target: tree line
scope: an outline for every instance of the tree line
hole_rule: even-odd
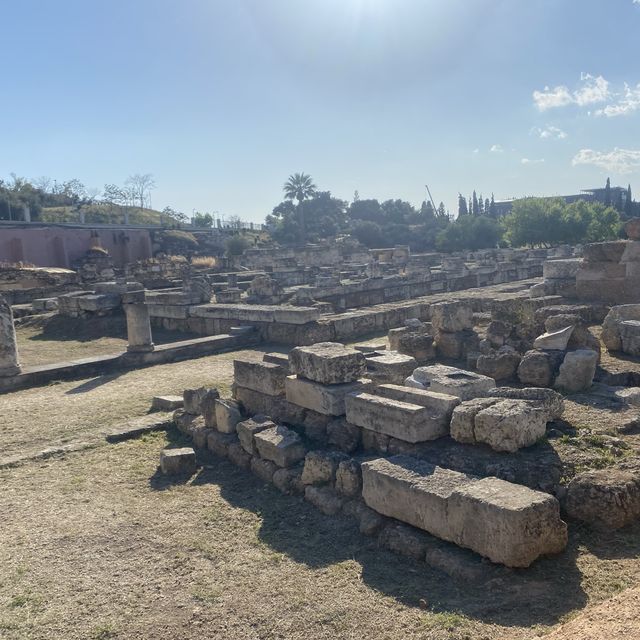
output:
[[[526,198],[515,201],[510,215],[500,218],[497,214],[494,197],[484,198],[474,190],[469,199],[459,194],[457,218],[453,219],[442,202],[435,210],[431,202],[423,201],[419,209],[402,199],[391,199],[380,202],[376,199],[361,199],[357,190],[351,203],[332,196],[331,192],[318,189],[308,174],[294,173],[283,186],[284,198],[265,219],[274,240],[286,244],[300,244],[349,234],[371,249],[399,244],[409,245],[413,251],[453,251],[512,246],[549,246],[562,243],[576,244],[617,238],[621,231],[621,215],[615,206],[581,200],[568,204],[560,198]],[[627,203],[632,203],[629,187]],[[635,204],[629,204],[630,212]]]

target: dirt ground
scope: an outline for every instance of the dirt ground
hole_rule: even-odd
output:
[[[0,639],[215,638],[235,639],[362,638],[446,640],[524,640],[543,636],[560,625],[557,640],[604,638],[607,619],[619,623],[607,640],[636,636],[620,634],[631,625],[630,610],[637,610],[637,591],[632,590],[640,581],[640,524],[606,534],[572,523],[568,548],[559,557],[539,559],[529,570],[504,571],[481,586],[458,581],[427,566],[378,549],[372,539],[361,536],[351,520],[324,516],[300,498],[285,496],[224,460],[202,453],[199,471],[190,481],[173,484],[157,473],[161,448],[185,443],[176,432],[158,433],[116,445],[105,445],[102,434],[111,427],[147,412],[152,395],[181,393],[184,388],[212,384],[228,395],[235,356],[260,358],[274,347],[266,346],[259,350],[231,353],[84,380],[68,381],[0,396],[0,456],[35,454],[46,446],[84,441],[92,448],[0,470]],[[557,437],[552,446],[585,449],[585,465],[599,459],[603,467],[630,453],[611,446],[606,437],[634,417],[632,411],[620,410],[612,417],[608,399],[577,396],[567,402],[566,425],[589,438]],[[635,455],[634,435],[623,435]]]

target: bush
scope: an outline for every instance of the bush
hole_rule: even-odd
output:
[[[250,244],[248,240],[242,236],[237,235],[228,239],[225,244],[225,250],[227,256],[237,256],[242,255],[247,248],[249,248]]]

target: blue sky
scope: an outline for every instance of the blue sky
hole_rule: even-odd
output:
[[[172,206],[191,214],[192,208],[259,221],[281,200],[281,185],[292,171],[310,172],[319,187],[350,201],[356,189],[362,198],[403,198],[419,205],[427,182],[435,198],[454,210],[458,192],[477,191],[500,198],[525,195],[561,194],[602,185],[609,174],[613,183],[640,188],[640,2],[632,0],[171,0],[0,0],[2,23],[0,42],[0,176],[77,178],[92,188],[124,181],[131,173],[152,173],[158,185],[152,196],[154,207]]]

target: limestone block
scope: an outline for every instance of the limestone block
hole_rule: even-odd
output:
[[[341,509],[344,501],[334,490],[327,486],[318,486],[308,485],[305,489],[305,499],[326,515],[336,515]]]
[[[497,381],[510,380],[514,378],[521,360],[521,356],[514,350],[509,350],[478,356],[476,363],[476,367],[479,373],[492,378]]]
[[[367,366],[371,376],[377,382],[382,382],[401,383],[414,370],[418,363],[414,357],[391,351],[378,356],[367,358]]]
[[[207,429],[207,448],[215,454],[221,457],[228,457],[230,447],[238,442],[237,436],[234,434],[221,433],[215,430]]]
[[[380,546],[400,555],[406,556],[415,560],[424,560],[427,548],[426,538],[425,534],[420,531],[406,525],[399,523],[390,523],[381,531],[378,542]]]
[[[189,447],[174,449],[166,449],[161,452],[160,463],[160,467],[163,474],[168,475],[192,475],[196,470],[196,455],[194,450]]]
[[[463,400],[484,396],[488,390],[495,388],[495,380],[489,377],[454,367],[443,365],[432,365],[415,369],[412,376],[414,380],[430,390],[436,392],[456,396]]]
[[[450,436],[458,442],[476,444],[475,431],[475,416],[482,410],[500,401],[496,398],[475,398],[475,399],[464,401],[454,409],[450,424]]]
[[[635,263],[640,262],[640,242],[636,241],[627,241],[625,244],[625,248],[620,260],[621,263]]]
[[[556,375],[565,353],[561,351],[557,352],[536,350],[531,350],[526,352],[520,363],[517,372],[518,379],[523,384],[539,387],[548,387],[552,386]]]
[[[387,335],[389,343],[390,350],[394,351],[398,351],[400,344],[400,339],[402,336],[411,332],[411,329],[408,327],[401,327],[395,328],[389,330]]]
[[[217,389],[213,388],[201,387],[196,389],[185,389],[183,393],[184,408],[187,413],[203,415],[203,403],[209,403],[219,397],[219,393]]]
[[[252,457],[249,453],[247,453],[238,441],[235,441],[229,445],[227,451],[227,456],[231,462],[240,468],[245,469],[249,469]],[[219,435],[225,435],[224,433]]]
[[[386,519],[378,513],[369,507],[360,499],[351,499],[344,503],[343,508],[343,513],[356,519],[359,523],[359,529],[362,534],[370,536],[379,532],[385,524]]]
[[[278,365],[266,362],[259,362],[236,359],[234,362],[234,380],[239,386],[260,392],[267,395],[277,396],[285,394],[285,384],[286,370]]]
[[[640,240],[640,218],[634,217],[627,221],[624,226],[625,232],[628,238],[632,240]]]
[[[360,464],[355,460],[351,459],[341,461],[338,466],[335,478],[335,488],[338,494],[349,497],[357,496],[361,494],[362,482]]]
[[[267,362],[269,363],[278,365],[288,372],[289,368],[289,359],[287,354],[283,354],[274,352],[264,354],[263,358],[263,362]]]
[[[457,396],[435,392],[427,389],[423,390],[404,386],[389,384],[384,384],[376,387],[373,391],[375,395],[424,407],[429,410],[428,418],[435,432],[439,432],[443,436],[449,432],[449,425],[454,408],[461,402]]]
[[[469,351],[476,351],[479,346],[479,336],[472,330],[466,330],[455,332],[435,331],[435,340],[437,353],[443,358],[458,360],[465,358]]]
[[[364,374],[366,367],[366,361],[364,355],[354,349],[349,348],[339,343],[324,342],[308,346],[294,348],[289,355],[290,371],[310,380],[323,384],[338,384],[354,382]]]
[[[450,540],[455,536],[449,527],[448,502],[454,491],[475,481],[473,477],[406,456],[394,456],[388,459],[382,458],[362,463],[363,497],[366,504],[379,513],[415,526],[443,539]]]
[[[399,337],[397,351],[401,354],[414,357],[416,361],[423,363],[435,359],[434,337],[428,334],[424,333],[407,332]]]
[[[496,478],[484,478],[476,482],[465,485],[456,490],[449,501],[449,522],[454,535],[451,541],[459,545],[473,550],[495,562],[511,567],[528,567],[538,556],[559,553],[565,548],[568,538],[566,525],[560,518],[559,502],[551,495]]]
[[[489,397],[500,398],[506,398],[526,400],[541,405],[547,412],[549,421],[558,419],[562,416],[564,408],[564,400],[561,394],[551,389],[534,387],[527,387],[518,389],[510,387],[498,387],[486,393]]]
[[[365,385],[365,380],[349,383],[328,385],[315,382],[299,376],[287,376],[285,382],[286,398],[288,402],[314,411],[323,415],[338,416],[345,414],[345,397],[350,393],[360,390]]]
[[[637,472],[617,469],[603,469],[581,473],[573,478],[567,488],[565,507],[568,515],[572,518],[584,521],[603,529],[616,529],[631,523],[640,517],[640,477]]]
[[[234,397],[241,405],[245,414],[253,415],[254,414],[267,415],[276,420],[288,421],[295,423],[302,419],[305,410],[300,407],[297,408],[286,401],[286,397],[266,395],[254,390],[244,388],[234,384],[233,391]]]
[[[179,431],[189,436],[193,434],[195,430],[205,428],[204,420],[201,416],[197,416],[193,414],[187,413],[182,409],[179,409],[174,412],[173,417],[174,424],[175,424]]]
[[[616,263],[620,262],[622,257],[625,252],[628,243],[622,239],[615,241],[611,241],[587,244],[583,247],[582,256],[585,262],[592,263],[598,263],[607,262]]]
[[[479,479],[404,456],[395,456],[387,459],[379,459],[362,464],[363,484],[363,496],[366,504],[377,512],[397,519],[429,532],[433,535],[471,549],[493,561],[516,567],[527,567],[540,555],[560,552],[566,544],[567,538],[566,526],[559,517],[559,505],[553,496],[494,478]]]
[[[559,350],[561,351],[566,349],[572,334],[575,328],[575,325],[571,325],[558,330],[545,333],[537,337],[534,341],[533,345],[534,349],[551,350]]]
[[[629,304],[627,305],[620,305],[612,307],[603,322],[601,338],[608,350],[613,351],[622,351],[619,323],[624,320],[640,320],[640,304]]]
[[[116,294],[93,295],[88,295],[81,296],[77,297],[79,308],[84,311],[90,311],[94,312],[115,309],[121,305],[121,296]]]
[[[526,400],[512,399],[504,399],[479,411],[474,419],[474,435],[477,442],[487,444],[496,451],[504,451],[512,453],[520,449],[534,444],[545,435],[548,413],[544,408]]]
[[[432,325],[435,331],[457,332],[473,328],[473,313],[471,305],[467,302],[461,301],[443,302],[431,305],[430,309]]]
[[[582,262],[580,258],[574,258],[572,259],[560,259],[548,260],[543,263],[543,276],[545,279],[554,279],[575,278],[580,266]]]
[[[281,468],[276,471],[273,476],[273,483],[283,494],[303,494],[305,487],[301,480],[302,469],[302,465],[297,465],[291,468]]]
[[[638,357],[640,354],[640,321],[636,320],[624,320],[619,323],[620,338],[622,345],[622,352],[629,355]]]
[[[208,428],[204,427],[206,428],[198,429],[192,433],[192,437],[193,443],[195,448],[206,448],[209,434],[215,430]]]
[[[236,433],[236,426],[242,419],[242,415],[239,404],[235,401],[217,398],[215,401],[215,406],[216,426],[217,430],[223,433]]]
[[[282,425],[278,425],[254,433],[253,438],[259,455],[264,459],[270,460],[280,467],[290,467],[294,465],[305,457],[306,450],[299,435],[294,431]]]
[[[183,397],[179,396],[168,395],[166,396],[155,396],[152,398],[151,411],[172,411],[184,407],[184,402]]]
[[[431,419],[432,413],[430,409],[418,405],[385,398],[363,392],[359,392],[346,396],[346,417],[348,422],[357,426],[411,443],[422,442],[439,438],[446,434],[441,422]]]
[[[302,475],[302,482],[306,485],[311,485],[334,484],[339,463],[348,459],[346,455],[339,452],[318,450],[307,453],[305,457],[304,468]]]
[[[237,423],[236,428],[237,434],[241,445],[244,450],[251,455],[258,455],[258,451],[254,439],[255,434],[265,430],[277,426],[272,421],[265,417],[261,416],[253,416],[255,417]]]
[[[374,354],[378,355],[378,352],[386,351],[386,342],[371,342],[364,344],[354,345],[354,349],[363,353],[364,354]]]
[[[567,353],[560,367],[559,372],[554,385],[556,388],[571,392],[575,392],[585,390],[591,387],[595,373],[597,364],[598,354],[591,350],[584,349],[570,352]]]
[[[328,423],[326,430],[327,434],[328,444],[336,447],[341,451],[348,453],[352,453],[359,447],[361,440],[361,429],[358,427],[347,422],[345,418],[338,418]]]
[[[252,457],[250,463],[251,471],[262,480],[267,483],[273,483],[273,477],[278,468],[272,461],[259,458],[260,457]]]

